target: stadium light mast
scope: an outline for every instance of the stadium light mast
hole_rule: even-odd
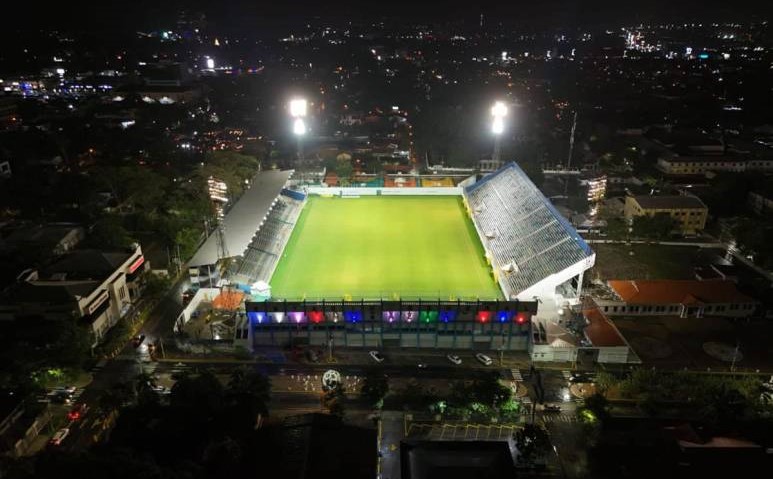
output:
[[[505,116],[507,116],[508,109],[504,102],[498,101],[494,103],[491,109],[491,114],[493,118],[492,127],[492,131],[494,135],[494,150],[492,156],[492,160],[496,161],[500,161],[501,153],[501,136],[505,129],[504,120]]]
[[[300,163],[304,160],[302,138],[306,134],[307,130],[304,118],[307,114],[307,101],[301,98],[297,98],[290,101],[289,106],[291,118],[294,118],[293,127],[293,132],[297,139],[297,156]]]

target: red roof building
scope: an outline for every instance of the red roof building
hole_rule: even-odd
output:
[[[753,314],[758,304],[756,300],[739,291],[734,282],[725,280],[609,280],[608,285],[613,294],[611,298],[597,301],[602,311],[609,315],[678,315],[682,317],[721,316],[736,317],[746,317]]]

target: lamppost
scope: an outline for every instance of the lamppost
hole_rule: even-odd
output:
[[[304,158],[303,152],[302,137],[306,134],[307,128],[303,118],[306,117],[307,111],[307,101],[304,99],[294,99],[290,101],[289,105],[291,117],[294,118],[293,127],[293,132],[297,138],[297,155],[299,162],[302,162]]]
[[[501,136],[504,131],[504,118],[507,114],[508,110],[506,104],[500,101],[494,103],[491,109],[491,114],[493,118],[492,127],[492,131],[494,135],[494,150],[492,156],[492,160],[496,161],[500,161],[501,153]]]

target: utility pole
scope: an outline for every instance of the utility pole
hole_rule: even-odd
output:
[[[566,172],[564,186],[564,196],[567,196],[568,189],[568,185],[570,178],[568,173],[571,167],[571,162],[573,151],[575,133],[577,116],[577,112],[576,109],[573,113],[573,120],[570,135],[569,149],[566,166]]]
[[[735,371],[735,367],[736,361],[738,357],[740,344],[740,341],[737,341],[736,348],[735,348],[732,361],[730,371],[733,372]]]

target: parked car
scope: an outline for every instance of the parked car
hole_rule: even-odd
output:
[[[481,353],[477,353],[475,356],[478,361],[487,366],[492,364],[494,362],[493,361],[490,357],[486,355]]]
[[[593,378],[587,374],[578,372],[572,372],[569,379],[569,382],[576,383],[589,383],[593,382]]]
[[[544,412],[556,413],[560,413],[561,409],[560,405],[552,404],[546,404],[544,407]]]
[[[447,354],[447,359],[451,362],[456,365],[458,365],[462,364],[462,359],[458,356],[449,354],[448,356]]]
[[[71,395],[72,394],[62,391],[55,393],[51,395],[51,402],[59,404],[69,404],[72,402]]]
[[[377,351],[370,351],[369,354],[372,359],[379,363],[383,362],[385,358]]]
[[[52,445],[57,446],[61,445],[63,441],[69,434],[69,428],[64,428],[57,431],[54,435],[49,442]]]
[[[77,388],[74,386],[60,386],[52,389],[53,394],[54,393],[60,393],[58,392],[66,393],[70,395],[71,395],[75,392]]]
[[[71,421],[76,421],[82,418],[82,417],[88,410],[88,406],[83,403],[78,404],[71,409],[67,415],[67,418]]]

